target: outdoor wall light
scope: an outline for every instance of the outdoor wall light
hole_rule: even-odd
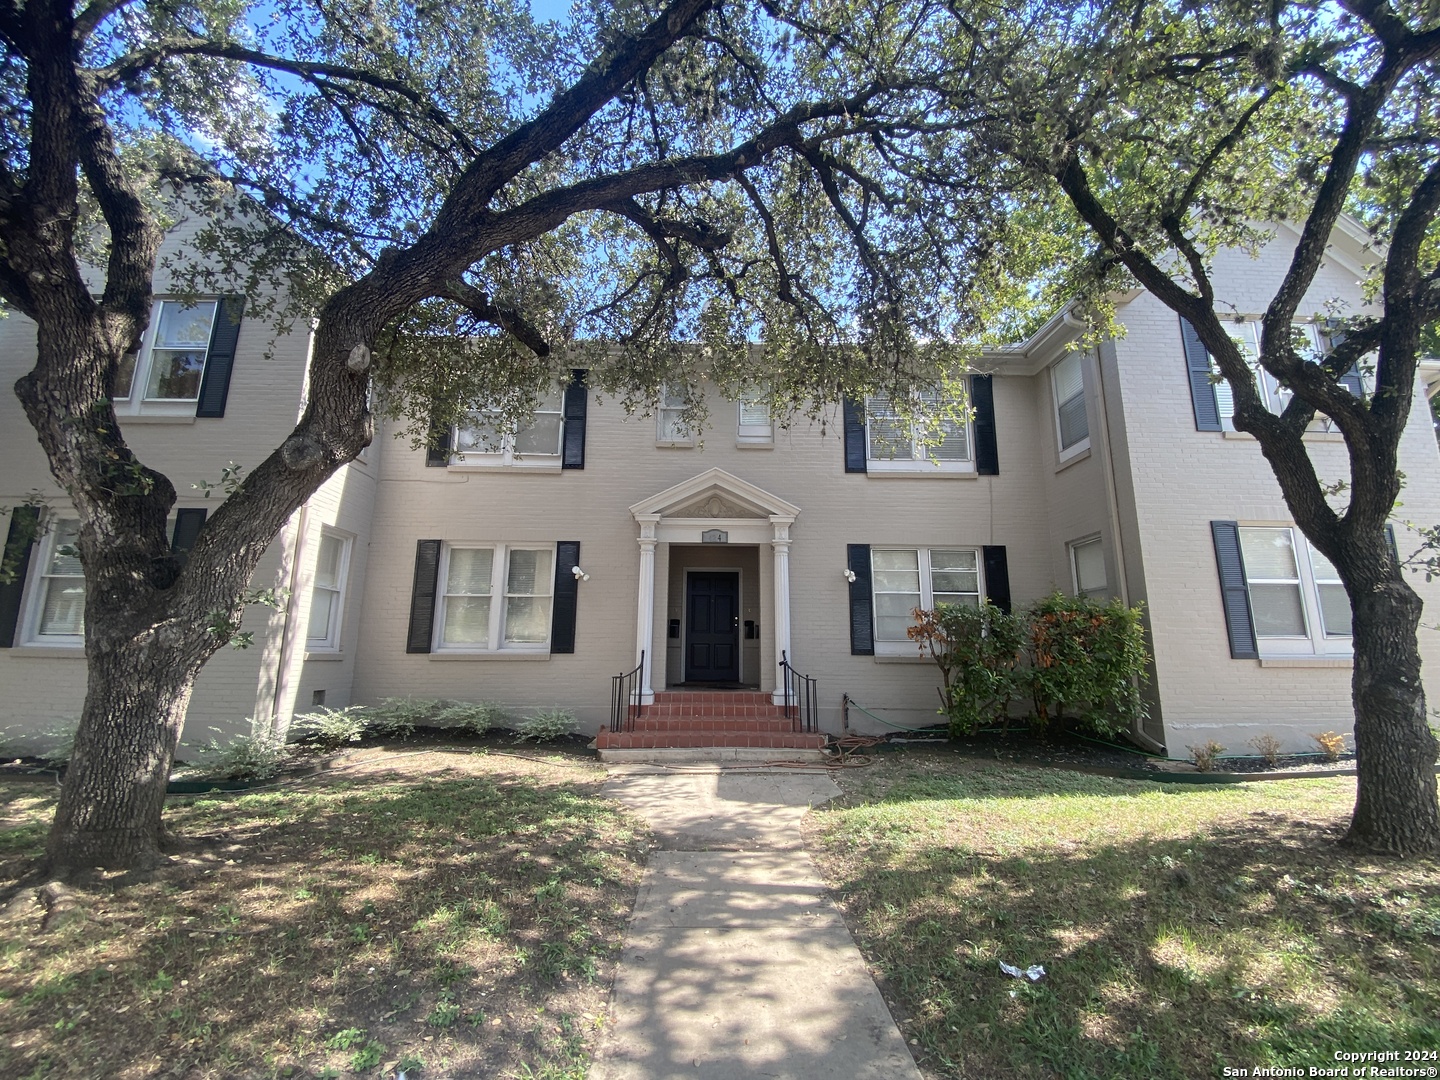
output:
[[[590,575],[582,570],[582,568],[578,565],[572,566],[572,573],[577,580],[578,581],[590,581]]]
[[[854,583],[856,579],[856,576],[854,572],[847,567],[843,572],[846,580],[850,583]]]

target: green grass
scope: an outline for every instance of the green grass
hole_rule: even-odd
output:
[[[1354,799],[1353,779],[1326,779],[1201,788],[1114,780],[1068,772],[966,763],[950,754],[898,756],[845,779],[847,798],[810,818],[811,846],[924,1064],[946,1077],[1180,1078],[1220,1076],[1225,1068],[1332,1066],[1334,1050],[1440,1049],[1440,864],[1354,857],[1336,846]],[[1001,975],[1001,960],[1022,967],[1042,963],[1048,975],[1035,985]]]
[[[536,754],[378,755],[374,763],[247,794],[172,801],[165,818],[182,842],[173,864],[141,881],[104,877],[74,891],[79,916],[46,926],[43,909],[20,898],[0,930],[0,1076],[129,1078],[183,1076],[190,1080],[395,1074],[401,1062],[424,1063],[425,1075],[583,1075],[604,1003],[604,992],[649,845],[641,824],[598,794],[604,771],[589,761]],[[0,782],[0,884],[18,877],[41,850],[51,793],[30,783]]]

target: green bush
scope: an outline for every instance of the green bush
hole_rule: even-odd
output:
[[[292,722],[291,730],[309,738],[315,743],[327,749],[335,749],[348,743],[360,741],[369,729],[369,710],[359,705],[352,705],[339,709],[329,709],[321,706],[315,712],[297,715]]]
[[[1128,608],[1116,599],[1103,606],[1083,597],[1070,597],[1056,593],[1036,603],[1029,611],[1029,676],[1037,724],[1044,725],[1070,711],[1082,726],[1107,737],[1128,730],[1146,714],[1139,687],[1147,678],[1148,657],[1138,608]]]
[[[908,633],[935,660],[942,673],[942,685],[939,689],[943,713],[948,717],[951,735],[972,734],[985,724],[1007,722],[1008,705],[1020,688],[1019,664],[1025,641],[1024,619],[1003,611],[985,599],[978,607],[942,604],[933,611],[916,611],[917,624]]]
[[[503,706],[495,702],[485,702],[475,703],[454,701],[443,703],[443,707],[435,714],[432,721],[436,727],[458,730],[477,736],[484,734],[493,728],[508,725],[509,717]]]
[[[1146,713],[1139,689],[1147,677],[1148,657],[1138,608],[1127,608],[1118,600],[1102,605],[1083,597],[1069,597],[1056,593],[1023,611],[1007,614],[985,600],[979,607],[940,604],[934,612],[917,609],[910,634],[940,667],[942,710],[949,719],[952,735],[969,734],[988,723],[1006,722],[1010,700],[1028,693],[1034,704],[1033,724],[1042,727],[1069,716],[1083,728],[1110,737],[1130,729]]]
[[[569,710],[555,708],[536,712],[513,722],[513,729],[517,737],[516,741],[549,741],[571,733],[575,730],[576,718]]]
[[[384,698],[379,705],[371,708],[369,721],[371,730],[384,737],[406,739],[412,734],[417,726],[434,727],[434,719],[445,707],[446,703],[436,699]]]
[[[211,738],[201,750],[197,772],[200,777],[213,780],[269,779],[277,774],[289,758],[289,750],[283,738],[270,732],[264,732],[254,735],[240,735],[224,745]]]

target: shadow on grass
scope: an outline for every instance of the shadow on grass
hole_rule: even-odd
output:
[[[433,1076],[499,1076],[530,1068],[538,1075],[581,1077],[608,970],[639,881],[645,842],[632,819],[560,769],[477,759],[462,770],[319,784],[189,801],[166,811],[184,846],[170,868],[120,889],[112,879],[77,890],[75,909],[60,919],[36,906],[11,912],[0,957],[0,1076],[215,1077],[326,1076],[326,1070],[423,1067]],[[16,854],[43,844],[43,826],[28,824],[0,835],[0,849]]]
[[[1432,1049],[1440,1045],[1440,870],[1435,860],[1357,862],[1334,845],[1343,817],[1248,810],[1243,792],[1221,798],[1236,809],[1226,820],[1203,821],[1219,803],[1163,803],[1181,817],[1180,828],[1153,829],[1154,800],[1141,826],[1126,822],[1127,802],[1114,804],[1113,837],[1070,842],[1053,821],[1051,835],[1012,843],[1024,800],[1154,793],[1154,786],[1046,771],[1000,769],[954,777],[900,776],[878,805],[852,812],[911,816],[908,840],[847,820],[846,810],[820,816],[821,862],[862,946],[930,1064],[954,1077],[1213,1077],[1230,1068],[1335,1066],[1334,1051]],[[916,800],[966,799],[941,832]],[[1046,977],[1036,984],[1002,975],[998,963],[1045,965]]]

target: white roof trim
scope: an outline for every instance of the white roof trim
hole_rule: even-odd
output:
[[[800,513],[800,508],[763,489],[719,468],[713,468],[664,490],[629,507],[630,513],[638,519],[642,517],[661,517],[693,503],[702,495],[714,492],[725,496],[764,517],[795,519]]]

